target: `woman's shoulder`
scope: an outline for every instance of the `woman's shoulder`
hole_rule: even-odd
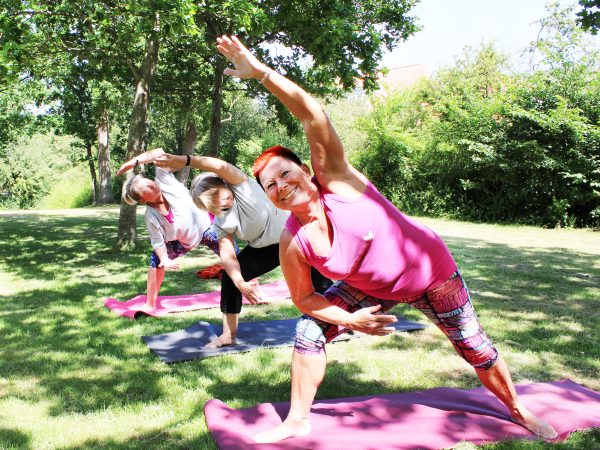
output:
[[[315,176],[311,179],[321,194],[321,196],[333,197],[341,199],[354,200],[361,198],[364,194],[372,185],[369,179],[362,173],[351,166],[351,170],[347,171],[345,176],[326,176],[322,173],[319,177]]]

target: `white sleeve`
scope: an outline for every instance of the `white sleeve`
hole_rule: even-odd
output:
[[[152,248],[155,249],[165,244],[163,232],[161,227],[156,218],[151,216],[150,214],[146,214],[145,218],[146,226],[148,233],[150,237]]]
[[[185,195],[189,195],[189,190],[181,183],[177,179],[174,174],[160,167],[155,166],[156,170],[156,175],[155,180],[159,185],[163,189],[167,190],[171,193],[178,196]]]

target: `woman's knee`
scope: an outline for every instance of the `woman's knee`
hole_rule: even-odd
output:
[[[490,340],[483,334],[483,340],[478,346],[473,346],[472,344],[453,341],[453,345],[461,357],[468,363],[476,369],[487,370],[491,368],[497,361],[499,354],[497,350]]]
[[[310,355],[312,354],[317,355],[325,352],[326,338],[321,327],[313,320],[303,315],[298,321],[296,327],[296,336],[294,348],[295,351],[301,354]]]

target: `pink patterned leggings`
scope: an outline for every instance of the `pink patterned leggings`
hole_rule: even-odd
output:
[[[488,369],[494,364],[498,356],[498,352],[483,330],[474,311],[467,287],[458,270],[444,283],[419,295],[395,301],[384,300],[369,296],[339,280],[323,294],[332,304],[350,312],[376,305],[382,305],[381,311],[387,311],[399,303],[407,303],[423,312],[449,339],[460,356],[475,368]],[[325,344],[348,330],[340,326],[331,324],[305,315],[299,319],[296,328],[296,336],[295,351],[304,354],[318,354],[324,352]]]

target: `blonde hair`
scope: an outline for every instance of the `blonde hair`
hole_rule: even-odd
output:
[[[136,174],[124,187],[122,196],[122,200],[130,206],[134,206],[140,202],[140,196],[136,189],[136,185],[140,180],[144,178],[141,174]]]
[[[219,177],[215,173],[209,172],[205,172],[193,178],[190,190],[194,203],[199,208],[214,213],[215,209],[215,201],[219,193],[219,188],[229,188],[226,182]]]

